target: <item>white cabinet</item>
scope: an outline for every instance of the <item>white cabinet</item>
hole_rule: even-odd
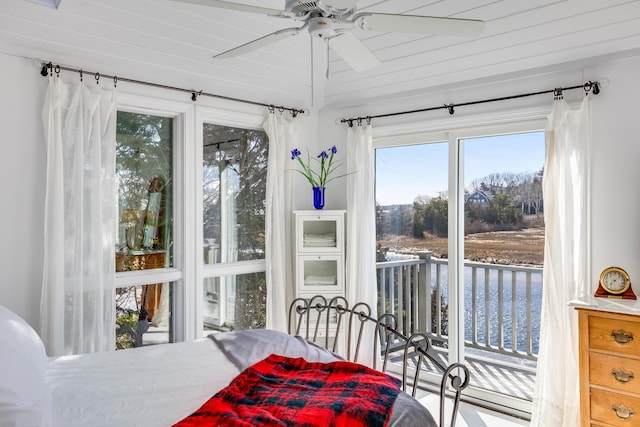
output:
[[[345,262],[345,210],[314,210],[312,211],[294,211],[295,225],[295,261],[296,293],[298,297],[308,297],[319,294],[325,296],[328,300],[336,296],[345,296],[344,266]]]

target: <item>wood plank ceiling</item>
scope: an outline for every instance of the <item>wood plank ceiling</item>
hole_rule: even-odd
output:
[[[59,63],[67,66],[267,103],[308,108],[356,106],[375,99],[415,93],[445,85],[462,85],[466,82],[535,69],[560,69],[578,64],[585,65],[613,56],[627,56],[640,54],[640,0],[358,0],[358,11],[414,14],[486,20],[486,27],[481,36],[472,38],[373,32],[356,29],[351,31],[367,45],[382,62],[380,67],[359,73],[352,70],[334,53],[329,54],[328,61],[322,60],[324,49],[321,41],[312,41],[306,32],[236,58],[212,59],[214,55],[277,30],[302,25],[296,21],[166,0],[61,0],[58,9],[42,5],[55,0],[1,0],[0,5],[0,52]],[[228,0],[251,5],[282,9],[286,0]],[[326,79],[327,62],[330,76]]]

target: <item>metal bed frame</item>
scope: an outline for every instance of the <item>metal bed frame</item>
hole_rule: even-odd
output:
[[[360,302],[350,308],[347,299],[339,296],[328,300],[323,296],[318,295],[308,298],[297,298],[290,304],[288,316],[288,332],[302,337],[353,362],[358,361],[361,345],[368,329],[372,330],[373,338],[372,356],[373,360],[373,368],[377,369],[376,365],[382,358],[381,372],[387,372],[390,355],[402,352],[402,390],[406,392],[409,384],[407,371],[409,358],[417,356],[416,370],[411,383],[411,394],[414,398],[420,381],[421,365],[427,360],[442,373],[439,393],[440,397],[439,426],[445,427],[445,399],[450,398],[453,403],[450,426],[454,427],[462,392],[469,385],[470,371],[464,364],[456,363],[445,366],[429,352],[432,343],[426,333],[414,333],[408,337],[398,330],[398,320],[395,315],[387,313],[381,315],[376,319],[371,316],[372,311],[370,305]],[[339,347],[342,341],[344,348]],[[346,335],[346,341],[342,338]]]

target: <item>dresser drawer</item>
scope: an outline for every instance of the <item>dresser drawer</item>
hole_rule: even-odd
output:
[[[591,388],[590,409],[592,421],[605,423],[614,426],[635,426],[640,425],[640,398],[636,398],[612,392]],[[617,409],[618,413],[613,409]]]
[[[640,393],[640,360],[634,360],[621,357],[598,353],[591,352],[589,356],[589,373],[590,383],[630,393]]]
[[[620,354],[633,355],[640,355],[640,322],[633,322],[617,319],[606,318],[595,316],[589,316],[589,348],[615,352]]]

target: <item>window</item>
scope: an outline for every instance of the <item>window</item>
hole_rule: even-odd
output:
[[[116,174],[118,193],[118,208],[119,226],[117,236],[117,255],[131,255],[154,254],[161,255],[149,259],[130,257],[118,258],[116,264],[116,271],[125,271],[167,267],[172,265],[171,247],[173,242],[171,225],[173,220],[173,122],[172,118],[118,111],[117,120],[116,163]]]
[[[205,333],[212,330],[263,328],[266,323],[266,280],[264,272],[265,242],[265,209],[268,139],[265,132],[261,130],[203,122],[202,177],[204,261],[205,267],[203,277],[203,329]],[[260,271],[254,271],[257,266]]]
[[[139,96],[120,94],[117,127],[117,168],[119,215],[117,227],[116,266],[117,344],[118,348],[178,341],[203,336],[204,331],[264,327],[266,320],[265,235],[265,200],[268,139],[261,127],[265,117],[262,111],[255,114],[228,111]]]
[[[168,268],[173,265],[173,165],[174,125],[173,118],[147,114],[119,111],[117,118],[116,157],[116,175],[118,194],[118,226],[115,253],[115,272],[127,272]],[[121,349],[155,343],[172,341],[171,319],[172,305],[172,283],[154,282],[141,285],[129,283],[116,289],[116,347]]]
[[[533,389],[539,334],[544,227],[541,182],[544,159],[544,123],[529,121],[500,126],[376,138],[376,192],[379,301],[385,308],[396,311],[405,332],[426,331],[431,337],[436,350],[449,362],[464,360],[472,369],[470,397],[490,401],[516,411],[529,412]]]

